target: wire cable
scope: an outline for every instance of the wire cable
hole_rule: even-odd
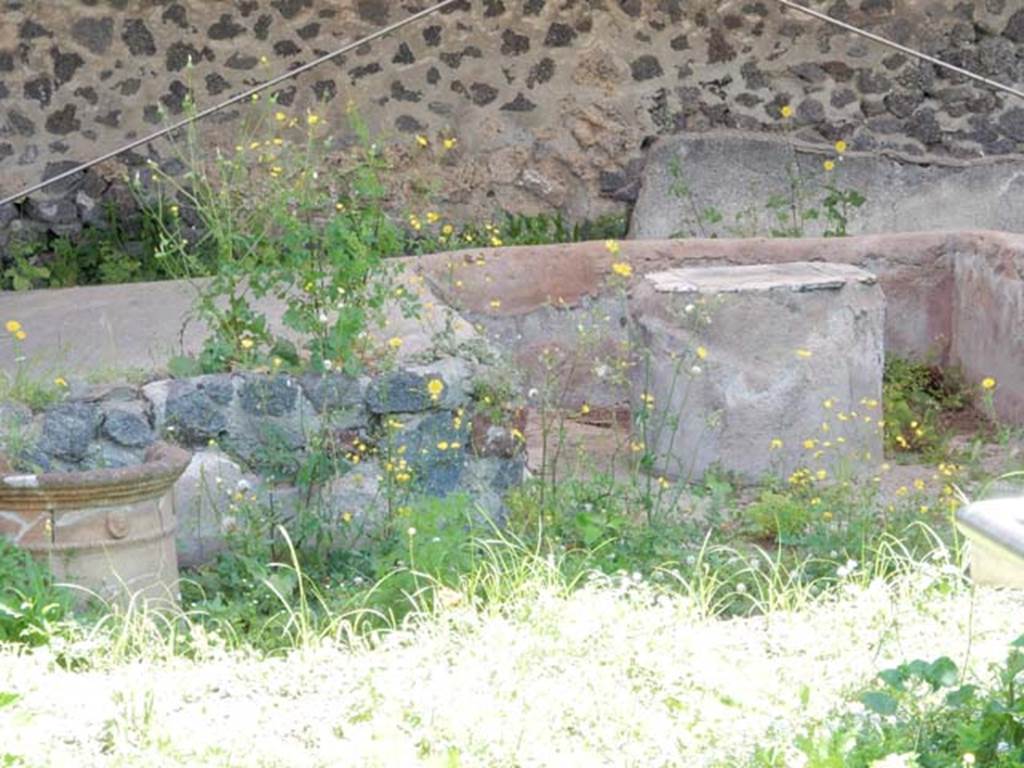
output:
[[[1024,91],[1015,88],[975,73],[963,68],[865,30],[816,10],[809,8],[791,0],[776,0],[782,5],[825,22],[834,26],[894,49],[947,70],[952,71],[990,87],[1024,100]]]
[[[0,207],[19,200],[29,195],[97,165],[181,129],[189,124],[210,116],[230,106],[249,99],[258,94],[283,82],[298,76],[344,54],[430,16],[462,0],[445,0],[362,38],[258,85],[241,92],[215,105],[93,159],[26,188],[17,193],[0,199]]]

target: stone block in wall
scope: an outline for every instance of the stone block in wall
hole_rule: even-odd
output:
[[[799,468],[834,476],[841,471],[877,466],[882,460],[881,405],[884,298],[873,274],[849,265],[796,263],[774,265],[675,269],[647,274],[630,296],[631,331],[640,350],[645,350],[633,373],[633,415],[644,414],[646,428],[637,434],[655,458],[656,472],[684,480],[697,479],[713,467],[733,473],[746,482],[755,482],[767,475],[786,477]]]
[[[39,449],[59,460],[74,463],[83,460],[89,451],[90,445],[96,436],[101,420],[99,411],[93,404],[78,402],[71,402],[60,405],[49,410],[42,416],[42,424],[38,444]]]
[[[424,414],[418,414],[401,420],[401,425],[394,428],[389,439],[396,460],[406,459],[412,475],[412,486],[415,490],[431,496],[444,496],[459,489],[467,463],[469,443],[469,424],[465,418],[452,411],[436,411]]]
[[[860,208],[849,207],[848,234],[987,229],[1024,233],[1024,161],[1018,155],[965,162],[932,158],[917,160],[867,152],[846,152],[840,160],[828,143],[814,145],[771,136],[733,132],[682,134],[660,140],[650,152],[643,175],[642,188],[631,218],[630,235],[637,238],[768,236],[790,222],[778,222],[767,204],[773,195],[788,203],[793,197],[789,185],[794,168],[801,181],[797,204],[803,210],[818,208],[818,218],[802,222],[803,235],[820,236],[828,225],[822,204],[828,184],[861,193],[866,200]],[[698,222],[695,212],[715,211],[721,218],[713,222],[703,216]],[[823,164],[826,159],[835,161],[834,171],[824,171]]]
[[[142,392],[152,407],[156,432],[194,448],[219,443],[247,462],[260,463],[263,456],[282,451],[301,451],[310,436],[320,429],[320,419],[314,407],[307,398],[298,379],[288,376],[218,374],[193,379],[158,381],[145,386]]]
[[[300,383],[304,393],[317,414],[336,430],[348,430],[365,428],[369,421],[369,413],[365,403],[369,377],[355,377],[333,373],[324,375],[311,374],[301,377]]]
[[[247,492],[251,487],[240,466],[224,453],[216,450],[195,452],[188,467],[174,486],[175,502],[178,524],[176,535],[180,566],[191,567],[208,561],[224,548],[225,520],[229,526],[234,496],[240,492]]]
[[[473,368],[468,362],[460,358],[447,358],[427,365],[406,367],[377,378],[368,386],[366,402],[371,412],[375,414],[414,413],[435,409],[451,409],[463,406],[468,402],[472,382]]]
[[[507,521],[508,511],[504,500],[509,491],[522,484],[526,478],[526,465],[525,456],[521,454],[513,457],[498,457],[472,458],[468,461],[462,482],[462,488],[473,501],[476,512],[482,523],[503,526]]]

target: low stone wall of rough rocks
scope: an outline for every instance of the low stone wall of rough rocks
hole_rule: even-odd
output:
[[[476,367],[462,358],[446,358],[429,365],[403,367],[379,376],[225,374],[155,381],[143,386],[101,386],[70,394],[68,399],[39,413],[11,403],[0,404],[0,425],[5,433],[20,432],[17,464],[39,470],[74,470],[127,466],[141,462],[145,449],[160,437],[193,450],[193,461],[175,488],[179,518],[178,551],[184,565],[202,562],[220,547],[235,504],[255,497],[285,520],[310,499],[293,481],[314,454],[343,469],[314,487],[321,511],[336,523],[358,530],[373,522],[387,504],[416,492],[437,496],[466,492],[490,517],[501,518],[503,494],[523,480],[525,465],[521,440],[513,437],[511,429],[475,415],[471,391]]]

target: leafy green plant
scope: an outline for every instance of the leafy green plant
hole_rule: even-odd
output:
[[[752,526],[755,535],[776,538],[787,538],[804,531],[813,518],[807,501],[798,499],[789,493],[764,490],[757,501],[745,509],[743,514]]]
[[[210,280],[197,284],[196,314],[212,329],[198,360],[203,371],[222,370],[235,366],[280,368],[299,364],[299,354],[291,342],[274,333],[254,300],[272,295],[286,304],[282,322],[303,344],[307,362],[314,370],[359,369],[366,346],[365,330],[373,322],[382,322],[387,301],[397,301],[408,315],[417,311],[412,295],[395,282],[399,264],[384,259],[402,252],[403,236],[380,207],[386,191],[379,176],[388,166],[353,109],[349,127],[363,140],[343,171],[329,172],[325,157],[333,139],[322,134],[320,116],[310,112],[301,119],[277,111],[260,113],[248,129],[250,136],[231,153],[204,154],[195,128],[188,130],[180,151],[189,169],[187,186],[167,173],[159,176],[164,187],[201,222],[201,236],[193,240],[190,229],[183,226],[180,206],[165,196],[150,205],[154,221],[170,220],[161,233],[161,253],[185,277],[204,273],[195,266],[212,257],[213,273]]]
[[[857,729],[855,746],[847,756],[847,765],[860,767],[894,752],[914,752],[921,768],[956,768],[970,764],[985,766],[1017,766],[1024,762],[1024,697],[1020,688],[1024,683],[1024,635],[1011,644],[1005,663],[994,668],[994,685],[989,689],[964,682],[962,673],[951,659],[942,657],[930,662],[917,660],[883,671],[879,676],[882,687],[864,692],[860,698],[861,703],[876,716],[878,725],[863,724]]]
[[[866,198],[858,191],[854,189],[844,189],[832,184],[826,184],[825,189],[826,193],[822,203],[823,214],[826,224],[824,237],[844,237],[848,235],[848,228],[853,209],[859,208],[866,202]]]
[[[52,574],[43,566],[38,563],[26,552],[16,547],[4,538],[0,536],[0,641],[21,642],[33,645],[46,643],[50,638],[54,624],[63,618],[69,609],[68,595],[55,586]]]
[[[954,372],[944,371],[936,366],[892,356],[886,359],[883,378],[883,405],[885,416],[885,450],[895,453],[914,452],[940,458],[944,452],[946,440],[941,428],[941,418],[946,412],[964,409],[968,402],[959,376]]]
[[[80,233],[13,244],[8,255],[8,265],[3,271],[0,288],[21,291],[37,288],[59,288],[83,285],[110,284],[168,279],[173,276],[168,270],[168,264],[157,256],[159,226],[146,211],[135,212],[131,220],[122,220],[122,214],[111,200],[105,204],[105,219],[102,223],[86,226]]]

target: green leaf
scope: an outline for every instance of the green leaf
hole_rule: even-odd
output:
[[[0,691],[0,709],[1,709],[10,705],[22,697],[20,695],[12,692],[4,691]]]
[[[864,693],[860,698],[861,702],[869,709],[874,712],[883,716],[889,716],[895,714],[898,709],[898,703],[894,698],[884,692],[876,691]]]
[[[885,670],[879,673],[879,678],[883,680],[886,684],[895,689],[900,691],[904,690],[904,685],[906,678],[906,674],[899,668]]]
[[[952,707],[962,707],[972,701],[977,690],[976,686],[970,685],[964,685],[948,693],[945,699],[946,704]]]
[[[958,677],[958,669],[955,663],[947,657],[940,657],[930,665],[928,670],[925,676],[925,680],[936,690],[941,687],[948,687],[956,684]]]

